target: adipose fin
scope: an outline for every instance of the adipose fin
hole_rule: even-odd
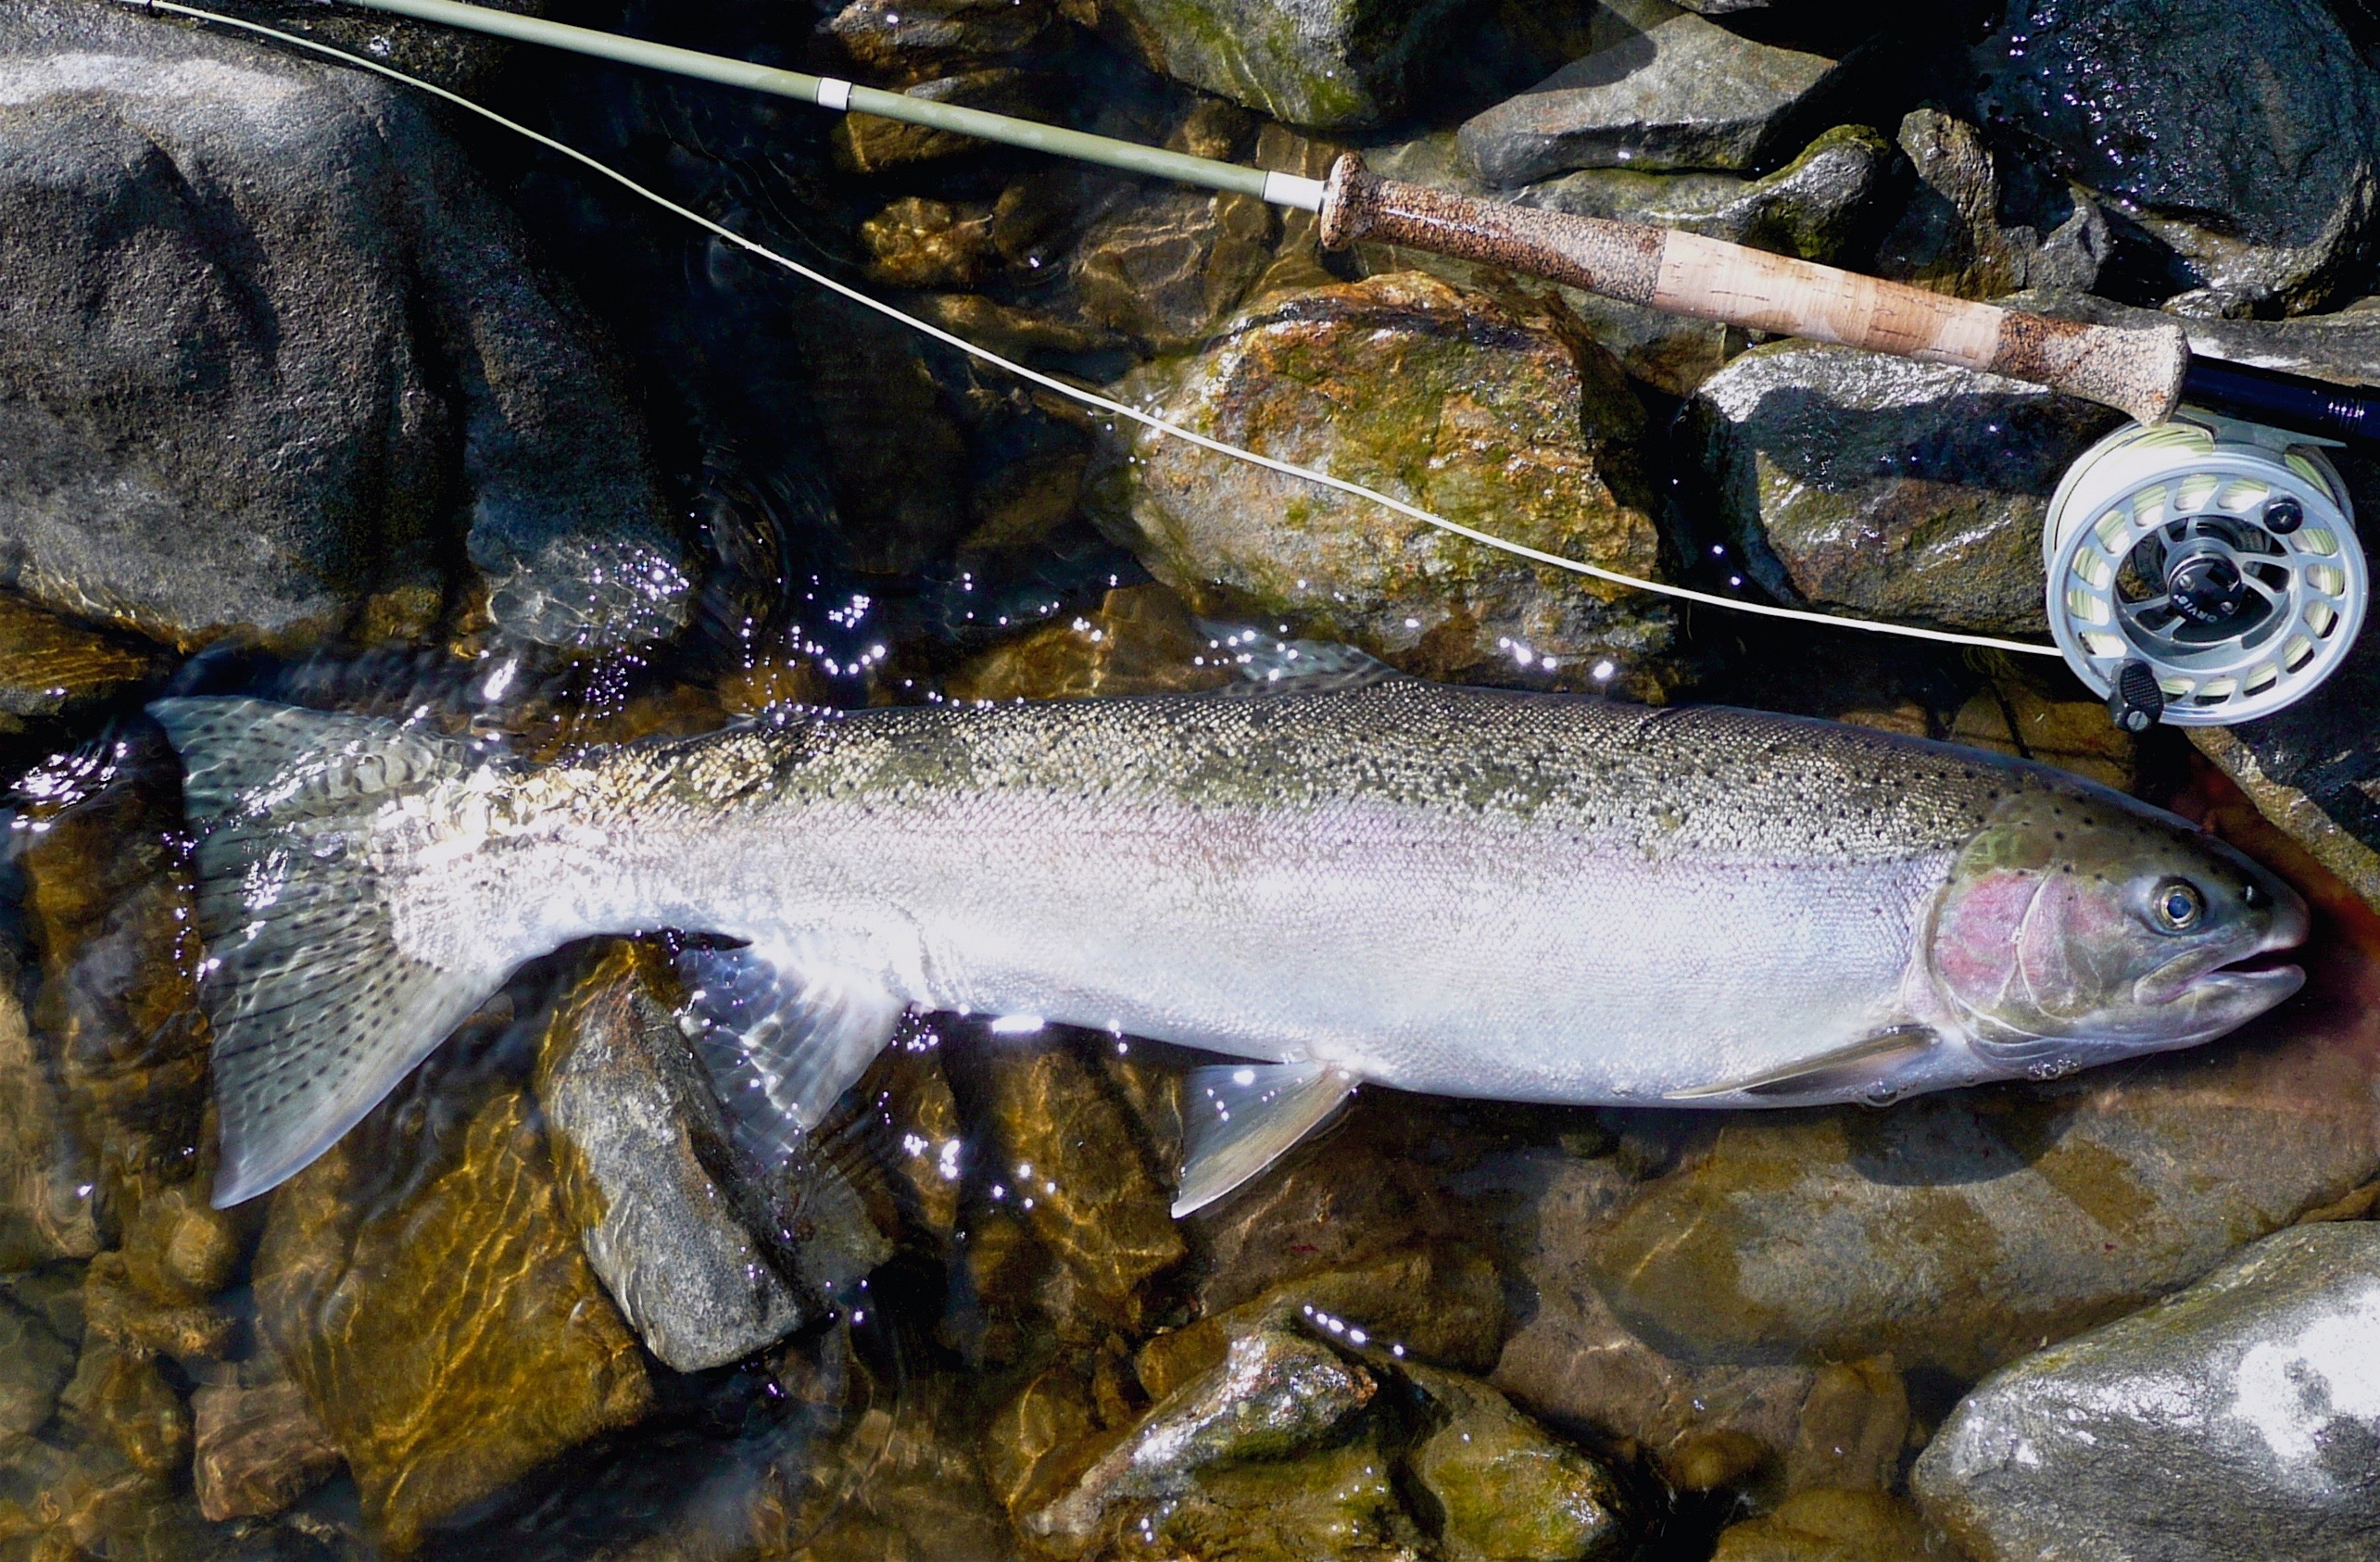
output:
[[[1258,1175],[1320,1125],[1353,1093],[1358,1081],[1354,1075],[1321,1063],[1307,1061],[1203,1067],[1190,1071],[1183,1087],[1184,1164],[1172,1215],[1177,1218],[1191,1214]]]
[[[451,971],[401,952],[395,940],[390,895],[409,872],[407,853],[373,850],[373,821],[385,805],[461,778],[471,767],[462,745],[371,718],[330,714],[246,699],[169,699],[149,705],[183,761],[185,813],[196,831],[197,917],[205,950],[199,993],[214,1031],[210,1065],[223,1151],[212,1202],[223,1208],[269,1190],[318,1158],[503,983],[510,963]]]

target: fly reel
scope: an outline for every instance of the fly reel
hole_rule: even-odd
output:
[[[2119,724],[2138,732],[2158,720],[2183,725],[2234,724],[2269,714],[2300,699],[2336,669],[2355,641],[2367,607],[2368,579],[2345,485],[2319,446],[2332,443],[2185,408],[2172,421],[2152,426],[2128,425],[2094,446],[2070,469],[2049,502],[2043,544],[2049,625],[2070,666],[2109,703]]]

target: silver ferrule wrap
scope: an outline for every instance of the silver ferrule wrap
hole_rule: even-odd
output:
[[[1310,212],[1317,212],[1322,208],[1326,186],[1324,181],[1277,171],[1268,171],[1265,176],[1261,198],[1269,204],[1278,205]]]

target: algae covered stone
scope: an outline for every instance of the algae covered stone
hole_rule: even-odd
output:
[[[1376,488],[1504,539],[1636,575],[1657,573],[1661,553],[1651,496],[1633,450],[1643,416],[1609,356],[1487,298],[1416,271],[1273,296],[1240,317],[1200,354],[1140,370],[1118,388],[1120,397],[1201,433]],[[1346,641],[1422,674],[1610,683],[1657,693],[1673,618],[1647,598],[1456,538],[1364,499],[1257,468],[1140,428],[1118,430],[1086,493],[1097,522],[1202,612],[1293,624],[1301,634]]]
[[[1445,1420],[1409,1455],[1409,1468],[1443,1514],[1442,1538],[1450,1562],[1587,1562],[1628,1555],[1635,1540],[1626,1498],[1611,1473],[1580,1450],[1557,1441],[1485,1384],[1417,1367],[1404,1372]]]
[[[1410,79],[1462,0],[1100,0],[1101,20],[1159,71],[1289,123],[1322,129],[1345,129],[1380,122],[1403,108]]]
[[[405,1122],[404,1097],[386,1104],[322,1158],[276,1191],[256,1268],[259,1324],[352,1470],[371,1530],[390,1550],[411,1551],[444,1519],[495,1496],[513,1480],[591,1436],[636,1422],[653,1404],[651,1378],[635,1337],[597,1282],[558,1193],[532,1101],[521,1090],[497,1081],[465,1094],[460,1118],[434,1110]]]

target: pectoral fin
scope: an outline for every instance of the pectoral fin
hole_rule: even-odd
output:
[[[832,951],[798,945],[686,950],[678,959],[679,971],[688,989],[688,1004],[679,1022],[708,1070],[740,1145],[762,1165],[776,1165],[815,1127],[891,1039],[905,1006],[875,976],[835,961]]]
[[[1172,1213],[1177,1218],[1191,1214],[1258,1175],[1323,1122],[1352,1094],[1358,1081],[1354,1075],[1316,1061],[1198,1068],[1185,1078],[1183,1169]]]
[[[1665,1093],[1664,1100],[1681,1102],[1696,1101],[1741,1093],[1768,1097],[1789,1098],[1834,1092],[1857,1086],[1921,1053],[1938,1042],[1936,1033],[1922,1026],[1897,1027],[1862,1039],[1847,1046],[1761,1073],[1719,1083]]]

